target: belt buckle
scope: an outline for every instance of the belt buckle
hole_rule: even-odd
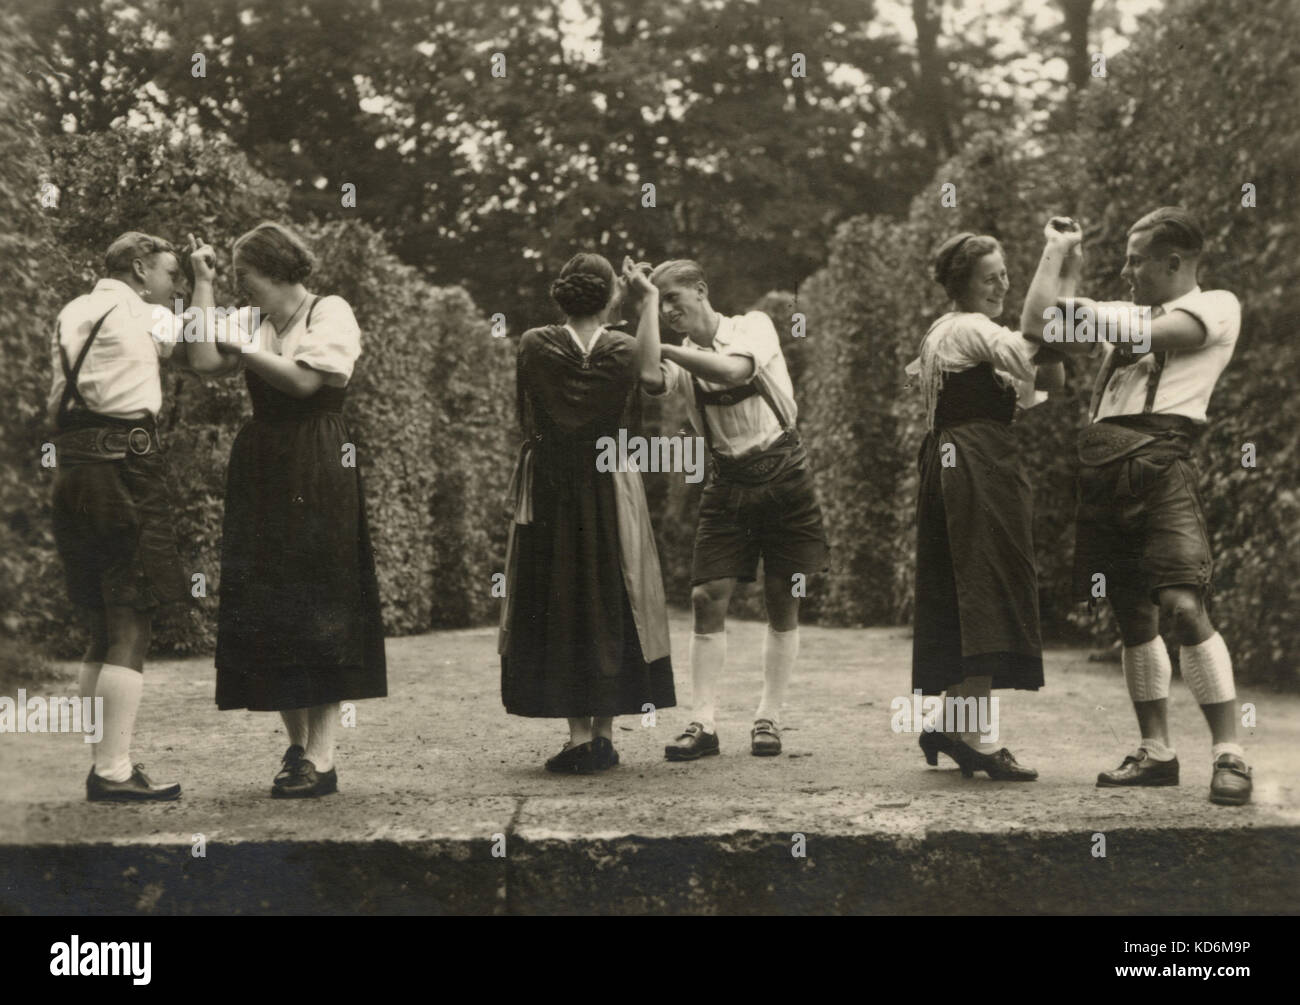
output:
[[[152,445],[152,441],[149,432],[142,427],[134,427],[127,432],[127,445],[132,453],[141,456],[148,454]],[[138,450],[137,445],[140,442],[140,438],[143,438],[143,447]]]

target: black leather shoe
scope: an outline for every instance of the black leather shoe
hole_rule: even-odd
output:
[[[589,774],[601,769],[598,764],[593,742],[589,741],[575,746],[567,740],[561,751],[545,762],[545,769],[551,773],[572,774]]]
[[[1175,786],[1179,784],[1179,765],[1176,757],[1168,761],[1157,761],[1151,758],[1145,748],[1139,748],[1135,754],[1126,756],[1120,767],[1114,770],[1102,772],[1097,776],[1097,787],[1164,786]]]
[[[779,755],[782,749],[779,731],[771,719],[757,719],[751,731],[751,754],[758,756],[772,756]]]
[[[288,747],[282,759],[282,767],[273,780],[273,784],[277,786],[282,785],[297,774],[298,768],[305,755],[304,748],[295,744]]]
[[[665,746],[665,758],[670,761],[690,761],[704,756],[715,755],[721,753],[717,733],[707,733],[700,722],[692,722],[682,734],[675,738],[674,742]]]
[[[938,754],[942,753],[961,764],[953,746],[953,740],[948,734],[937,731],[930,732],[922,731],[919,738],[919,744],[925,756],[927,763],[933,766],[938,766]]]
[[[274,786],[271,793],[273,798],[313,798],[337,792],[337,776],[335,768],[321,774],[310,759],[303,757],[298,762],[295,774],[282,784]]]
[[[92,768],[86,780],[87,800],[92,801],[130,802],[141,801],[171,801],[179,798],[181,793],[181,784],[154,785],[144,772],[142,764],[135,764],[130,778],[123,782],[115,782],[98,776]]]
[[[593,758],[598,770],[606,770],[619,764],[620,760],[619,755],[614,747],[611,739],[597,735],[592,741]]]
[[[1253,784],[1251,778],[1251,770],[1245,763],[1243,759],[1233,754],[1224,753],[1214,763],[1210,795],[1211,802],[1223,805],[1243,805],[1250,801]]]
[[[952,739],[954,753],[964,777],[973,777],[974,771],[985,771],[991,779],[1001,781],[1034,781],[1039,776],[1036,770],[1019,765],[1010,751],[1005,747],[993,754],[982,754],[957,737]]]

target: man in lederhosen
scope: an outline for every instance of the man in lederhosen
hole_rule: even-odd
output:
[[[751,753],[762,756],[779,754],[782,705],[798,654],[799,584],[826,567],[827,547],[806,454],[795,426],[797,411],[789,375],[771,319],[760,310],[731,318],[713,310],[701,266],[689,260],[673,260],[657,266],[650,277],[658,290],[660,320],[685,338],[680,346],[661,345],[659,354],[643,360],[642,387],[651,394],[681,393],[695,429],[704,437],[712,458],[712,475],[702,495],[694,547],[692,574],[694,626],[690,649],[694,720],[665,750],[667,760],[691,760],[720,752],[715,723],[716,690],[726,662],[725,616],[736,581],[753,582],[762,556],[768,625],[763,648],[764,687],[751,732]]]
[[[188,598],[188,583],[179,562],[172,525],[175,509],[170,503],[155,419],[162,402],[159,359],[185,360],[184,321],[170,309],[180,278],[180,265],[174,247],[160,238],[130,231],[113,242],[105,255],[106,275],[90,293],[74,299],[61,311],[52,340],[53,381],[48,407],[55,426],[54,532],[71,600],[86,612],[91,636],[80,671],[80,695],[102,699],[103,736],[93,747],[93,765],[86,782],[87,798],[93,801],[169,800],[180,796],[180,784],[154,785],[130,756],[130,746],[140,700],[153,614],[160,605]],[[190,250],[195,276],[192,306],[202,311],[201,335],[206,338],[213,301],[213,250],[190,237]]]
[[[1213,735],[1211,801],[1231,805],[1248,803],[1253,782],[1237,737],[1233,670],[1227,647],[1207,616],[1204,599],[1211,582],[1212,559],[1191,445],[1207,419],[1207,407],[1216,382],[1233,353],[1240,326],[1240,304],[1232,292],[1199,288],[1196,271],[1204,243],[1201,230],[1187,210],[1165,206],[1142,217],[1129,230],[1123,277],[1131,284],[1133,302],[1061,301],[1058,306],[1077,321],[1081,307],[1094,310],[1097,333],[1108,332],[1117,342],[1054,343],[1053,349],[1101,353],[1102,361],[1091,403],[1090,425],[1081,433],[1075,564],[1076,588],[1082,598],[1105,590],[1121,631],[1123,672],[1141,731],[1140,746],[1116,769],[1099,774],[1098,787],[1177,785],[1180,768],[1168,733],[1167,706],[1172,669],[1168,651],[1156,628],[1163,613],[1180,645],[1181,676],[1204,713]],[[1133,308],[1150,308],[1145,318]]]

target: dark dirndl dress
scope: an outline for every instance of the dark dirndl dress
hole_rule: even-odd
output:
[[[516,556],[507,649],[501,655],[502,701],[508,713],[528,717],[606,717],[642,713],[646,702],[661,710],[676,705],[670,655],[646,662],[630,603],[620,560],[619,518],[613,473],[597,471],[598,438],[637,433],[634,411],[639,390],[631,338],[613,330],[602,336],[585,362],[563,327],[530,330],[521,344],[518,368],[518,395],[525,434],[533,443],[532,523],[514,527]]]
[[[918,458],[920,484],[917,508],[917,553],[912,686],[927,695],[939,693],[971,676],[992,676],[992,687],[1037,690],[1043,685],[1037,580],[1032,539],[1032,492],[1021,461],[1019,444],[1011,426],[1016,401],[1015,388],[1002,384],[988,361],[965,370],[946,374],[935,412],[934,427],[922,444]],[[943,465],[946,444],[953,446],[951,467]]]
[[[348,700],[387,696],[386,665],[379,597],[359,470],[343,463],[345,443],[353,442],[341,412],[347,389],[325,386],[308,398],[296,398],[275,389],[255,373],[244,372],[255,415],[237,435],[229,461],[223,529],[216,665],[216,699],[219,709],[288,710]]]

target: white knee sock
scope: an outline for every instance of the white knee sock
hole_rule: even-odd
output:
[[[1156,700],[1168,697],[1172,670],[1172,665],[1163,639],[1158,634],[1154,639],[1138,646],[1122,646],[1121,661],[1124,675],[1130,697],[1134,702]]]
[[[780,718],[784,705],[788,686],[797,658],[799,646],[799,626],[784,632],[778,632],[769,626],[765,635],[763,649],[764,685],[760,702],[755,714],[755,719],[771,719],[776,726],[780,727]]]
[[[130,747],[142,692],[143,674],[130,668],[104,663],[96,683],[96,696],[103,699],[103,736],[94,746],[94,772],[109,781],[124,782],[131,777],[133,770],[130,755]]]
[[[693,719],[702,723],[707,732],[716,733],[715,712],[717,684],[725,667],[727,651],[726,629],[720,632],[708,634],[692,633],[689,654],[691,671]]]
[[[323,773],[333,770],[334,762],[336,732],[339,725],[340,703],[330,703],[312,707],[308,710],[309,732],[305,755],[306,759],[311,760],[318,772]]]
[[[1183,678],[1199,705],[1212,705],[1232,700],[1236,697],[1231,660],[1224,639],[1216,632],[1200,644],[1180,647],[1180,664]]]
[[[305,708],[281,710],[280,714],[286,730],[290,745],[296,745],[306,749],[309,736],[309,710]]]

